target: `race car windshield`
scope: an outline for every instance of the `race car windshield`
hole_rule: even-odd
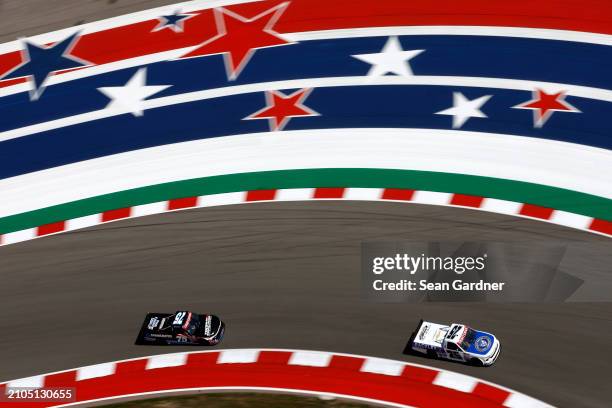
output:
[[[466,351],[469,347],[474,341],[476,337],[476,333],[473,329],[469,328],[467,328],[467,332],[465,337],[461,344],[461,347]]]
[[[190,335],[195,335],[199,326],[199,318],[197,315],[193,314],[189,325],[185,331],[187,333]]]

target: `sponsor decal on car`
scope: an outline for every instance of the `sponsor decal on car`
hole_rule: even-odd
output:
[[[172,335],[164,334],[159,334],[153,333],[148,336],[160,338],[170,338],[174,337]]]
[[[420,334],[419,335],[419,340],[423,340],[428,332],[430,327],[429,325],[424,325],[422,330]]]
[[[148,327],[149,330],[152,330],[156,328],[158,323],[159,323],[159,319],[156,318],[158,317],[152,317],[149,322],[147,327]]]
[[[188,330],[189,326],[190,323],[192,318],[192,314],[191,312],[187,312],[187,317],[185,322],[182,327],[184,331],[185,330]]]
[[[452,340],[457,336],[461,335],[460,334],[460,330],[462,330],[463,326],[459,325],[453,327],[452,328],[448,333],[447,337]]]
[[[208,315],[205,320],[205,324],[204,331],[205,335],[208,336],[212,334],[211,331],[212,327],[211,326],[212,316]]]
[[[460,337],[458,341],[456,342],[459,344],[463,343],[468,332],[468,331],[467,327],[464,327]]]
[[[491,339],[487,336],[479,336],[475,341],[475,347],[478,351],[483,352],[489,349],[491,345]]]

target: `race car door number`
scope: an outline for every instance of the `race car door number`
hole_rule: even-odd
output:
[[[173,322],[174,325],[181,325],[184,318],[186,314],[186,312],[181,312],[177,313]]]

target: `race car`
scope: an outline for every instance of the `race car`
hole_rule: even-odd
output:
[[[148,313],[141,328],[137,338],[135,344],[140,345],[187,345],[210,346],[216,345],[222,340],[225,329],[225,325],[218,316],[207,314],[198,314],[187,311],[178,311],[174,314],[160,313]]]
[[[409,346],[412,352],[427,355],[428,357],[446,359],[481,366],[490,366],[494,364],[500,353],[501,348],[499,340],[493,335],[489,333],[475,330],[465,325],[454,323],[449,326],[420,320],[419,324],[410,339]]]

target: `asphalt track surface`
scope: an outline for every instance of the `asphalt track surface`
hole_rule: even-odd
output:
[[[462,209],[387,203],[275,203],[184,211],[130,220],[0,248],[0,381],[119,359],[183,350],[179,348],[137,347],[132,343],[146,311],[171,311],[184,308],[220,314],[229,326],[222,348],[265,347],[316,349],[408,360],[473,375],[521,391],[561,407],[609,407],[612,395],[609,385],[609,349],[612,342],[612,303],[520,304],[482,304],[466,303],[388,304],[367,302],[360,297],[360,243],[364,240],[440,240],[543,241],[563,239],[604,243],[612,253],[609,239],[540,222]],[[0,42],[176,2],[171,0],[0,0]],[[502,356],[494,367],[483,369],[401,355],[402,350],[415,323],[422,317],[442,322],[463,321],[497,334],[503,342]]]
[[[112,360],[184,350],[180,348],[133,346],[133,342],[146,312],[170,312],[181,309],[218,313],[229,326],[222,348],[264,347],[324,350],[400,359],[466,373],[519,390],[562,407],[609,407],[609,347],[612,342],[612,303],[521,304],[443,303],[397,304],[367,302],[360,295],[360,243],[364,240],[437,240],[441,239],[503,241],[564,239],[606,243],[606,257],[612,247],[605,238],[544,223],[471,210],[393,203],[339,202],[310,202],[302,203],[263,203],[183,211],[129,220],[0,248],[2,284],[0,288],[0,381]],[[401,355],[413,327],[421,317],[442,322],[461,321],[497,334],[503,343],[501,358],[493,368],[480,368]]]
[[[180,0],[0,0],[0,42],[11,41],[23,36],[30,36],[91,22],[107,18],[180,2]]]

